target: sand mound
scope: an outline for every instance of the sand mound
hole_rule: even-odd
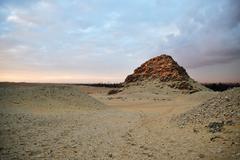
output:
[[[0,86],[0,107],[23,107],[27,108],[50,109],[83,109],[81,108],[97,109],[105,106],[100,102],[91,97],[86,94],[82,93],[77,86],[57,85],[50,85],[52,84],[46,85],[20,86],[16,86],[12,85],[6,86]]]
[[[184,68],[178,65],[176,61],[174,61],[172,57],[164,54],[165,55],[158,56],[151,59],[142,64],[141,66],[134,70],[134,73],[128,76],[125,80],[124,84],[125,88],[131,88],[131,86],[149,86],[149,84],[153,84],[156,88],[160,87],[160,89],[163,88],[170,88],[180,90],[184,90],[185,93],[193,93],[198,91],[207,90],[205,91],[210,90],[195,81],[189,76]]]
[[[235,89],[228,90],[224,92],[218,94],[212,98],[207,100],[206,102],[181,115],[177,118],[177,122],[180,124],[195,123],[199,123],[203,124],[204,123],[208,123],[212,121],[218,121],[222,122],[223,121],[227,123],[230,122],[236,123],[240,123],[240,88],[233,88]]]

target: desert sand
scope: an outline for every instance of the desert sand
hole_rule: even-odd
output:
[[[107,95],[110,89],[106,88],[75,85],[43,84],[2,84],[0,95],[0,160],[17,159],[80,159],[84,160],[95,159],[137,160],[154,159],[219,159],[240,159],[240,154],[239,150],[240,144],[240,132],[239,124],[225,125],[221,131],[214,133],[210,132],[206,124],[196,123],[192,123],[181,125],[177,123],[180,115],[206,102],[207,100],[219,95],[220,93],[209,91],[202,91],[191,94],[184,94],[169,88],[164,88],[159,92],[150,88],[142,90],[140,87],[134,87],[113,95]]]

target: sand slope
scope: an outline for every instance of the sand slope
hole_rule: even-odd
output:
[[[228,122],[240,124],[240,88],[236,88],[222,92],[211,98],[206,101],[200,105],[195,107],[187,112],[180,115],[178,119],[179,123],[185,124],[190,123],[204,123],[204,124],[208,123],[212,121],[224,122]]]
[[[105,106],[102,103],[98,101],[86,94],[82,93],[80,89],[76,86],[62,85],[58,85],[45,84],[41,85],[33,85],[25,86],[27,85],[17,86],[12,85],[8,86],[4,86],[0,87],[0,107],[2,108],[4,107],[9,109],[14,107],[14,110],[18,110],[27,109],[38,111],[44,111],[44,110],[48,112],[52,110],[58,110],[56,111],[62,110],[91,109],[99,109]]]

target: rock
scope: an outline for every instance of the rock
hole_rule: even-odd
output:
[[[210,122],[208,126],[209,130],[209,132],[215,133],[216,132],[221,132],[224,125],[224,122]]]
[[[228,96],[225,96],[225,100],[227,101],[231,101],[230,100]]]
[[[216,135],[212,137],[211,136],[210,141],[214,141],[213,142],[217,139],[222,139],[222,137],[218,135]]]
[[[229,120],[225,122],[225,124],[230,126],[234,125],[234,122],[231,120]]]
[[[203,154],[199,154],[199,158],[205,158],[205,155]]]
[[[179,82],[171,83],[170,82],[169,87],[178,89],[182,90],[186,89],[184,90],[192,90],[193,88],[193,86],[186,81],[183,81]]]
[[[109,152],[108,157],[112,158],[114,156],[112,155],[114,154],[110,153]]]
[[[194,133],[198,133],[200,131],[198,129],[194,128],[193,127],[193,131]]]
[[[119,89],[112,89],[114,90],[110,90],[108,93],[108,95],[111,95],[116,94],[122,91]]]

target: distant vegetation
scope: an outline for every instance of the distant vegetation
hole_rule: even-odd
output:
[[[119,88],[123,87],[123,84],[121,83],[85,83],[83,84],[74,84],[77,85],[81,85],[88,86],[99,87],[114,88]]]
[[[240,87],[240,83],[203,83],[205,84],[201,84],[208,88],[212,89],[214,91],[223,91],[236,87]]]

